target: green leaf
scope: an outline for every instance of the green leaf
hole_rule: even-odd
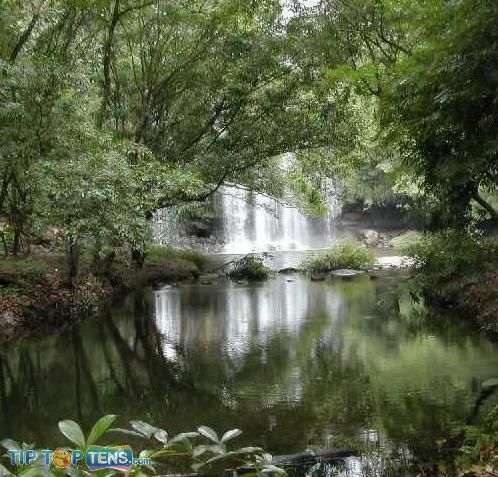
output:
[[[18,477],[52,477],[53,475],[51,471],[50,471],[48,467],[37,466],[34,466],[30,467],[18,474]]]
[[[228,431],[222,436],[221,441],[222,442],[224,443],[237,437],[241,435],[242,433],[242,431],[238,429],[233,429]]]
[[[89,446],[93,444],[108,431],[111,426],[115,421],[118,417],[115,415],[106,415],[101,418],[96,422],[91,431],[89,435],[87,440],[86,445]]]
[[[195,438],[199,436],[199,432],[186,432],[184,433],[180,433],[170,440],[170,444],[174,444],[174,443]]]
[[[157,432],[161,431],[162,430],[149,424],[143,421],[130,421],[131,426],[140,433],[149,439]]]
[[[161,449],[150,454],[149,457],[155,460],[159,458],[166,457],[166,458],[173,457],[185,456],[185,452],[178,452],[174,450],[165,449]]]
[[[17,442],[12,439],[7,438],[2,440],[1,439],[0,443],[5,449],[10,450],[21,450],[21,445]]]
[[[132,430],[120,428],[113,428],[108,430],[108,432],[112,432],[124,434],[136,437],[144,438],[144,435],[138,432]]]
[[[259,447],[243,447],[232,452],[239,454],[248,454],[259,453],[263,452],[263,449]]]
[[[13,475],[10,471],[1,464],[0,465],[0,477],[9,477]]]
[[[195,447],[193,451],[193,457],[195,458],[199,457],[206,452],[208,448],[207,447],[206,445],[200,445],[196,447]]]
[[[199,434],[203,436],[216,443],[220,442],[219,438],[217,434],[214,430],[207,426],[200,426],[198,429]]]
[[[160,442],[166,445],[168,441],[168,433],[164,430],[160,430],[154,433],[154,438]]]
[[[77,423],[71,420],[64,420],[59,422],[58,426],[62,434],[67,438],[80,449],[85,449],[85,438],[81,428]]]
[[[261,471],[261,473],[266,474],[277,475],[282,476],[286,476],[287,474],[285,470],[281,468],[274,465],[266,465]]]

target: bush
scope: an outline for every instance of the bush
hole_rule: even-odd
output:
[[[82,456],[87,453],[87,449],[95,445],[110,433],[137,437],[143,441],[142,447],[148,447],[140,452],[140,458],[149,462],[135,463],[125,475],[143,476],[162,473],[159,469],[165,470],[169,475],[182,474],[205,476],[239,475],[233,469],[244,468],[245,473],[260,477],[287,476],[285,470],[274,463],[273,457],[262,448],[251,446],[237,448],[231,443],[243,433],[238,429],[231,429],[221,434],[206,426],[200,426],[194,431],[181,433],[170,437],[167,431],[140,420],[129,421],[132,429],[112,428],[117,419],[117,415],[106,415],[98,420],[86,436],[78,422],[70,420],[59,421],[58,427],[62,435],[71,442],[71,447],[82,451]],[[36,476],[57,477],[63,475],[84,475],[90,477],[105,475],[117,475],[111,469],[92,471],[83,458],[79,463],[68,462],[64,471],[54,466],[52,459],[39,458],[28,464],[20,464],[18,456],[16,464],[11,464],[7,454],[0,456],[7,466],[0,463],[0,476]],[[35,446],[3,438],[0,442],[0,449],[13,451],[32,450]]]
[[[302,267],[307,271],[313,273],[325,273],[337,269],[348,268],[364,270],[372,267],[375,263],[375,256],[372,251],[357,243],[345,243],[340,245],[334,250],[330,252],[318,255],[314,255],[303,262]]]
[[[498,263],[498,241],[473,235],[463,231],[447,230],[433,234],[425,234],[418,243],[410,247],[405,251],[415,259],[415,270],[411,279],[412,295],[418,299],[427,299],[432,303],[444,307],[450,306],[455,307],[475,319],[482,328],[494,333],[498,333],[498,324],[496,319],[498,306],[498,295],[496,285],[498,278],[496,271]]]
[[[148,252],[146,258],[146,263],[150,265],[157,265],[162,264],[165,262],[179,260],[190,262],[194,264],[200,270],[205,269],[210,262],[210,258],[197,251],[191,250],[175,249],[168,246],[152,246]]]
[[[263,280],[268,278],[270,274],[270,269],[264,265],[262,257],[252,255],[248,255],[235,263],[232,269],[228,272],[228,276],[233,279],[259,280]]]
[[[498,260],[498,242],[493,239],[485,238],[462,231],[449,229],[442,232],[430,234],[425,234],[415,243],[405,249],[405,253],[414,258],[416,268],[432,282],[436,284],[458,276],[484,271],[495,267]]]

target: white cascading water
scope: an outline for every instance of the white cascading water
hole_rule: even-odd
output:
[[[222,234],[224,241],[223,252],[236,254],[249,252],[302,250],[325,247],[334,241],[335,229],[332,214],[322,218],[313,218],[309,217],[297,209],[268,196],[251,192],[247,190],[235,187],[225,187],[220,191],[221,197],[221,212]]]
[[[325,217],[310,217],[297,208],[264,194],[256,193],[235,184],[222,186],[212,199],[212,206],[218,224],[212,232],[213,236],[207,241],[203,242],[185,234],[174,210],[161,211],[156,214],[154,230],[155,241],[160,244],[183,245],[203,249],[208,252],[218,252],[230,254],[243,254],[253,252],[276,251],[293,251],[326,248],[336,242],[336,230],[335,213],[337,209],[336,197],[331,193],[329,203],[329,214]]]

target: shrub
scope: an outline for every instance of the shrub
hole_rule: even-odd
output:
[[[432,302],[443,306],[452,305],[470,312],[484,328],[496,331],[496,320],[492,317],[496,315],[496,275],[495,271],[498,263],[498,241],[477,236],[464,231],[447,230],[442,232],[424,235],[419,242],[407,248],[406,253],[414,258],[415,269],[411,279],[412,295],[416,298],[427,298]]]
[[[195,250],[177,249],[167,246],[152,246],[148,252],[146,258],[146,263],[152,265],[157,265],[168,261],[181,260],[193,263],[197,267],[201,270],[206,268],[210,261],[209,257]]]
[[[406,253],[414,258],[416,267],[420,272],[436,281],[443,281],[461,275],[484,271],[495,266],[498,260],[498,244],[496,240],[473,235],[465,231],[451,230],[446,230],[441,232],[423,235],[420,240],[405,249]]]
[[[270,274],[270,269],[264,265],[263,258],[259,256],[248,255],[235,262],[232,269],[228,272],[228,276],[233,279],[262,280],[267,279]]]
[[[372,267],[375,263],[375,256],[373,252],[360,244],[354,243],[343,243],[334,250],[323,254],[313,256],[304,261],[302,267],[307,271],[313,273],[325,273],[337,269],[348,268],[364,270]]]
[[[110,432],[141,439],[147,448],[141,451],[139,457],[151,461],[150,463],[134,463],[126,474],[130,476],[143,476],[162,473],[159,469],[166,469],[169,475],[176,474],[179,469],[191,472],[187,475],[209,476],[222,475],[239,475],[234,469],[244,469],[244,473],[259,477],[286,476],[286,470],[273,464],[273,457],[260,447],[234,447],[232,442],[243,433],[238,429],[231,429],[220,435],[208,426],[200,426],[194,431],[181,433],[171,437],[167,431],[140,420],[130,421],[131,429],[111,428],[117,419],[117,415],[106,415],[99,419],[86,436],[78,422],[70,420],[59,421],[59,430],[71,443],[73,449],[81,451],[81,456],[85,455],[89,449],[107,436]],[[63,475],[84,475],[90,477],[117,475],[112,469],[92,471],[83,458],[78,462],[68,462],[64,470],[56,468],[51,459],[39,458],[28,464],[12,464],[5,458],[6,467],[0,462],[0,476],[38,476],[55,477]],[[0,448],[10,451],[33,450],[35,445],[17,442],[12,439],[2,439],[0,443]]]

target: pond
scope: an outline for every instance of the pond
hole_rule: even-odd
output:
[[[403,274],[393,271],[391,275],[374,280],[364,277],[348,281],[338,279],[315,283],[300,275],[280,276],[264,283],[242,284],[220,281],[210,285],[189,283],[133,293],[101,316],[53,334],[2,345],[0,353],[0,435],[51,446],[64,443],[57,432],[57,421],[68,417],[79,421],[87,428],[103,413],[120,414],[121,428],[131,419],[142,419],[167,429],[171,433],[192,430],[204,423],[221,432],[236,426],[244,431],[237,443],[262,445],[276,455],[300,452],[306,449],[353,448],[360,454],[334,467],[314,469],[316,474],[358,476],[391,475],[416,475],[403,467],[408,461],[436,462],[440,448],[490,402],[485,401],[477,408],[482,382],[498,375],[498,346],[470,329],[459,319],[428,320],[423,309],[411,302]]]

